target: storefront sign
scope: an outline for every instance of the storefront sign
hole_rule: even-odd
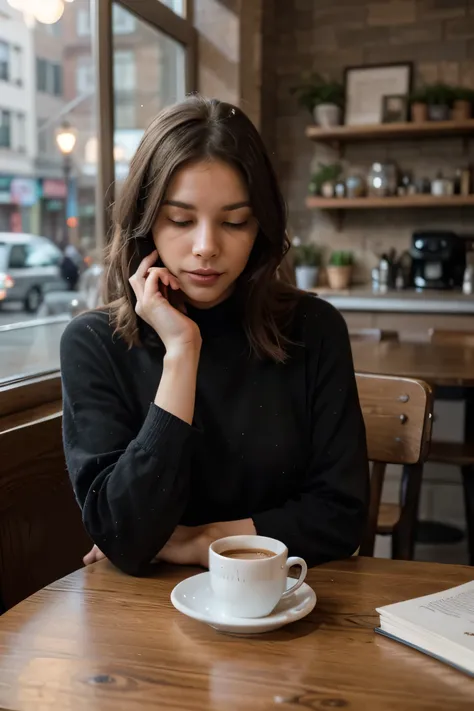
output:
[[[56,179],[44,179],[42,182],[42,197],[49,199],[65,199],[67,195],[67,189],[66,184],[64,180]]]
[[[21,206],[33,206],[37,201],[37,184],[34,179],[26,178],[12,178],[10,189],[11,203]]]

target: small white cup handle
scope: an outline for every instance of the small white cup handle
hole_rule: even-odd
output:
[[[298,557],[291,557],[287,559],[286,564],[287,578],[290,568],[296,565],[300,566],[301,568],[300,576],[294,585],[288,590],[283,593],[281,599],[284,599],[288,597],[301,587],[305,580],[307,573],[307,564],[302,558]]]

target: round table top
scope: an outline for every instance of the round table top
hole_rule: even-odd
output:
[[[386,341],[379,342],[353,341],[352,346],[355,371],[363,373],[372,373],[416,378],[427,382],[431,385],[474,387],[474,347],[466,345],[456,345]]]
[[[0,617],[0,707],[17,711],[128,711],[149,710],[204,711],[347,708],[353,711],[473,710],[474,683],[469,677],[401,644],[376,635],[373,630],[378,623],[375,607],[416,596],[433,593],[473,579],[473,569],[468,567],[372,559],[354,558],[347,561],[325,565],[310,571],[307,579],[318,595],[318,605],[308,617],[278,631],[249,639],[220,634],[203,624],[183,616],[171,606],[170,595],[173,586],[196,570],[163,567],[153,578],[139,579],[125,576],[105,561],[78,571],[40,591]]]

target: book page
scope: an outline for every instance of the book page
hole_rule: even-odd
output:
[[[377,609],[383,618],[392,621],[400,621],[412,627],[420,628],[440,636],[474,652],[474,581],[463,585],[435,594],[382,607]]]

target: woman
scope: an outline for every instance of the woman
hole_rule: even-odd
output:
[[[85,562],[96,560],[101,551],[118,567],[130,574],[144,574],[152,561],[207,565],[208,545],[225,535],[258,533],[285,541],[291,553],[303,556],[310,565],[352,554],[359,545],[367,513],[368,473],[364,427],[357,394],[348,335],[342,316],[327,303],[284,284],[275,276],[287,249],[284,203],[262,141],[248,118],[238,109],[226,103],[194,97],[161,112],[143,135],[116,208],[114,237],[110,252],[105,309],[83,314],[70,323],[62,338],[61,359],[64,395],[64,441],[67,464],[86,528],[96,545]]]

